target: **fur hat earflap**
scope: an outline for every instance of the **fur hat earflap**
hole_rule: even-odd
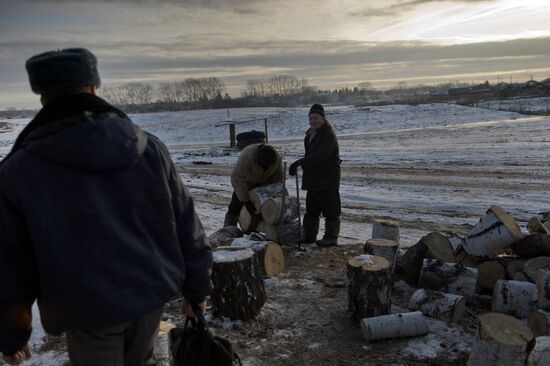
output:
[[[42,94],[46,92],[54,91],[83,86],[94,86],[99,87],[101,83],[97,67],[97,59],[89,50],[82,48],[70,48],[55,51],[51,51],[36,55],[27,60],[26,66],[32,91],[38,94]]]

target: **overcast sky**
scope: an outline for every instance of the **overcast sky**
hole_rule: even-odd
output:
[[[131,81],[144,81],[152,83],[196,77],[218,76],[225,81],[231,96],[238,96],[246,80],[252,78],[265,78],[278,74],[287,73],[308,79],[310,84],[323,88],[354,86],[364,80],[382,87],[394,85],[399,81],[414,83],[434,83],[459,80],[496,80],[497,76],[509,80],[510,75],[516,80],[526,80],[532,73],[535,80],[550,77],[550,0],[270,0],[94,1],[0,1],[0,110],[9,107],[38,107],[38,98],[32,94],[24,67],[25,60],[34,54],[58,48],[73,47],[86,47],[97,55],[103,84],[112,86]]]

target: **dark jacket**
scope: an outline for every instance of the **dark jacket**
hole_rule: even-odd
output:
[[[304,140],[305,156],[301,161],[301,165],[303,172],[302,189],[307,190],[338,190],[340,182],[340,165],[339,148],[335,133],[332,127],[327,123],[321,127],[310,142],[310,130],[307,131]]]
[[[88,94],[57,98],[46,105],[20,135],[13,150],[0,164],[0,351],[9,355],[23,347],[30,335],[31,305],[37,298],[44,329],[53,335],[69,329],[96,329],[118,324],[148,313],[160,307],[180,292],[191,301],[200,302],[210,293],[212,257],[201,223],[195,212],[192,198],[181,182],[166,147],[155,137],[144,132],[119,111],[101,99]]]

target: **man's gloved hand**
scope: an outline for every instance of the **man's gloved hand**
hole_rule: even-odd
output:
[[[253,203],[249,201],[245,201],[244,204],[248,212],[253,216],[256,214],[256,209]]]
[[[294,176],[296,175],[298,166],[300,166],[302,161],[302,159],[299,159],[291,164],[289,168],[289,175]]]

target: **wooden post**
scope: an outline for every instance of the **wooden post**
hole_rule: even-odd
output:
[[[519,320],[505,314],[493,313],[487,313],[478,317],[479,322],[479,326],[470,354],[468,362],[468,366],[498,366],[502,365],[513,366],[523,366],[525,362],[527,354],[527,348],[533,337],[533,335],[529,328]]]
[[[363,337],[367,341],[379,340],[383,339],[405,337],[410,337],[424,335],[429,332],[427,321],[426,319],[420,311],[394,314],[361,319],[361,328]]]
[[[269,143],[268,130],[267,118],[265,118],[264,121],[265,138],[266,144],[268,144]]]
[[[445,293],[437,291],[423,289],[419,289],[413,293],[409,302],[409,308],[412,310],[420,310],[424,315],[444,321],[457,323],[462,320],[466,304],[465,297],[458,295]]]
[[[393,285],[391,267],[391,263],[386,259],[382,257],[368,255],[364,254],[353,258],[348,261],[347,268],[348,290],[348,308],[355,323],[358,324],[364,318],[381,315],[389,314],[391,310],[391,294]]]
[[[231,149],[232,148],[236,147],[236,134],[235,125],[236,124],[232,123],[230,124],[229,125],[230,144]]]
[[[520,318],[527,318],[532,310],[535,308],[537,299],[536,286],[529,282],[498,280],[495,285],[492,301],[492,311],[508,314]]]
[[[214,251],[213,256],[214,263],[212,270],[212,279],[214,286],[211,296],[212,310],[213,315],[217,317],[223,316],[233,320],[248,320],[253,318],[258,314],[266,300],[263,278],[258,261],[257,255],[251,249],[245,249],[236,251],[222,250]]]

